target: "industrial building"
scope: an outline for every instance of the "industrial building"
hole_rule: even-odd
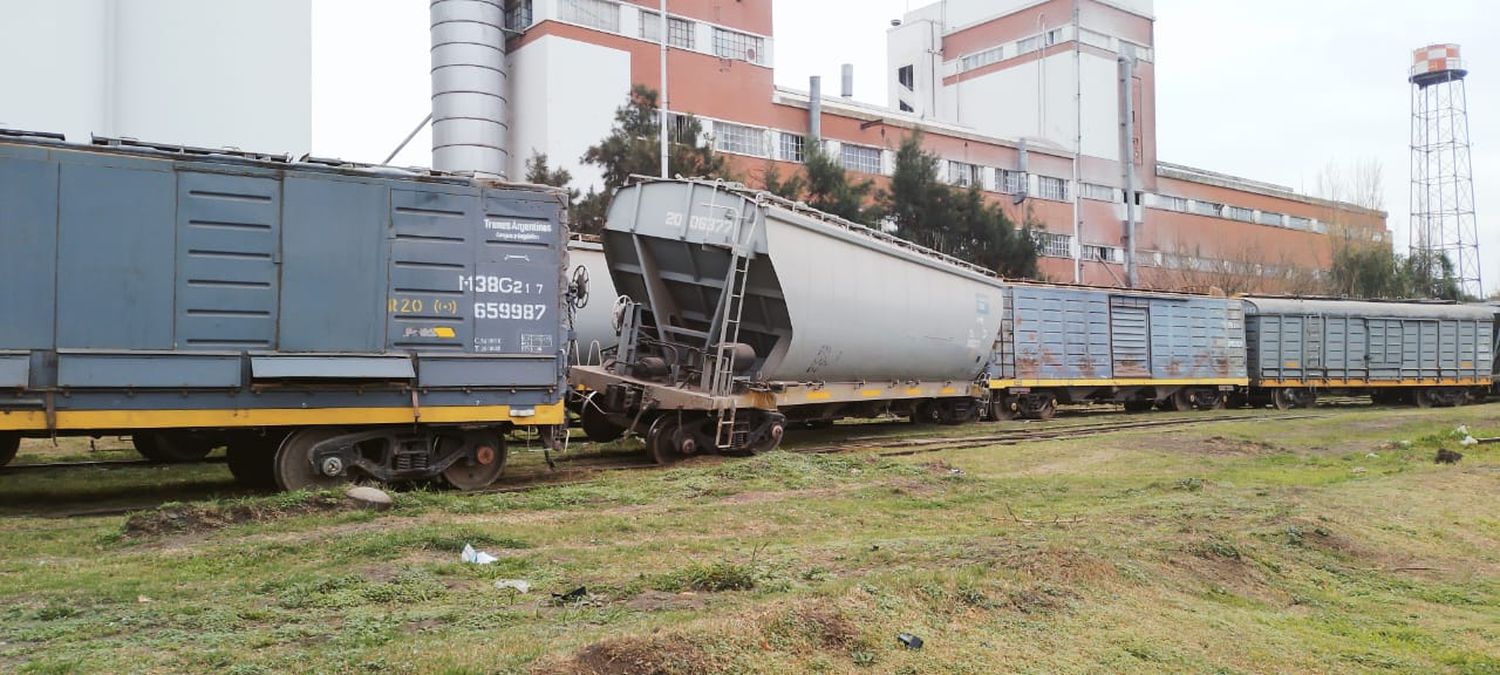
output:
[[[889,106],[868,105],[828,90],[814,102],[809,92],[775,86],[772,67],[775,44],[772,0],[669,0],[667,67],[670,111],[700,117],[714,147],[752,184],[773,164],[784,176],[804,159],[815,107],[825,148],[852,172],[881,182],[894,168],[895,151],[905,136],[920,128],[945,177],[958,186],[978,185],[1019,221],[1029,220],[1042,226],[1043,272],[1053,280],[1106,285],[1124,284],[1127,180],[1136,187],[1136,247],[1144,286],[1221,286],[1229,278],[1254,277],[1260,290],[1299,290],[1329,265],[1337,238],[1388,245],[1384,213],[1302,195],[1285,187],[1161,161],[1156,150],[1154,18],[1152,0],[946,0],[911,11],[888,31]],[[661,88],[658,1],[533,0],[508,3],[509,172],[519,176],[532,152],[543,152],[585,184],[599,182],[599,168],[577,162],[586,148],[609,134],[614,112],[634,83]],[[1128,151],[1122,140],[1127,121],[1131,131]]]

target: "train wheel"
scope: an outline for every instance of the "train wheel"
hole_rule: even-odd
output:
[[[1310,407],[1315,401],[1315,394],[1302,394],[1292,388],[1279,388],[1272,391],[1271,401],[1275,409],[1283,411],[1299,407]]]
[[[1427,389],[1417,389],[1411,394],[1414,405],[1419,408],[1426,409],[1434,407],[1437,402],[1433,390]]]
[[[17,434],[0,434],[0,466],[4,466],[10,463],[14,459],[18,452],[21,437]]]
[[[1192,391],[1186,388],[1181,388],[1174,392],[1166,402],[1168,410],[1179,412],[1188,412],[1196,408]]]
[[[232,438],[227,445],[226,450],[228,468],[238,484],[247,487],[259,489],[273,489],[277,487],[275,463],[277,450],[285,438],[285,434],[262,435],[247,435],[241,438]]]
[[[988,405],[988,416],[991,421],[1007,421],[1012,420],[1020,415],[1017,397],[1007,395],[991,399]]]
[[[139,454],[152,461],[167,463],[182,463],[200,461],[216,447],[214,441],[205,436],[188,432],[146,432],[132,435],[132,443]]]
[[[1195,401],[1196,407],[1202,410],[1224,410],[1227,406],[1228,395],[1221,392],[1215,392],[1208,390],[1204,390],[1194,397]]]
[[[276,453],[273,465],[276,485],[282,490],[289,491],[332,488],[350,482],[347,473],[340,473],[339,469],[346,471],[348,467],[330,467],[336,475],[330,476],[326,474],[323,467],[314,467],[311,461],[311,453],[314,447],[324,441],[348,433],[341,429],[329,428],[309,428],[293,432],[282,441]]]
[[[1050,420],[1054,418],[1057,410],[1057,405],[1055,397],[1048,395],[1042,402],[1034,407],[1027,410],[1028,417],[1039,420]]]
[[[464,452],[467,456],[452,465],[441,474],[450,485],[460,490],[469,491],[484,488],[495,482],[504,470],[508,457],[508,452],[503,438],[497,434],[487,431],[473,431],[463,434]]]
[[[1226,396],[1225,402],[1227,408],[1239,409],[1247,407],[1249,403],[1249,397],[1242,393],[1233,393]]]
[[[602,407],[597,403],[601,392],[591,392],[583,400],[582,408],[580,412],[580,424],[589,440],[598,443],[608,443],[619,439],[625,433],[625,428],[617,425],[610,421]]]
[[[924,400],[915,404],[911,418],[911,422],[917,424],[938,424],[942,422],[943,418],[941,410],[936,401]]]
[[[661,416],[653,423],[648,431],[646,442],[653,459],[658,465],[670,465],[682,460],[685,456],[679,449],[676,442],[680,425],[671,416]]]
[[[784,437],[785,429],[783,424],[777,422],[773,422],[767,432],[766,436],[758,443],[752,445],[749,449],[752,454],[760,454],[772,451],[778,448]]]

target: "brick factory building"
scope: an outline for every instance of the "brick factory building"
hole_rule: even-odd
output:
[[[1053,280],[1115,286],[1124,283],[1126,165],[1120,159],[1128,154],[1138,196],[1136,247],[1144,286],[1218,286],[1226,276],[1255,275],[1260,290],[1296,290],[1328,268],[1337,237],[1388,244],[1384,213],[1298,194],[1292,189],[1162,161],[1157,157],[1154,28],[1151,0],[948,0],[914,10],[888,31],[889,105],[873,106],[838,95],[839,83],[823,86],[820,121],[824,148],[858,178],[864,173],[881,185],[893,170],[896,147],[916,128],[924,133],[927,149],[941,158],[940,175],[956,185],[977,184],[1016,219],[1040,224],[1044,275]],[[508,23],[520,32],[509,41],[511,173],[520,176],[532,152],[543,152],[572,172],[580,184],[599,183],[599,168],[576,163],[588,146],[608,135],[615,112],[633,83],[660,89],[659,1],[532,0],[511,4]],[[669,110],[700,117],[712,144],[751,185],[774,163],[784,177],[802,161],[809,143],[810,93],[773,84],[773,0],[669,0]],[[1124,110],[1130,109],[1130,149],[1124,141]]]

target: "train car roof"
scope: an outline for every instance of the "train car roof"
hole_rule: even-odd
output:
[[[1246,305],[1247,314],[1271,314],[1382,317],[1421,319],[1493,319],[1495,314],[1494,308],[1488,309],[1471,305],[1437,302],[1392,302],[1250,296],[1242,297]]]
[[[147,142],[128,138],[115,138],[92,135],[88,144],[67,141],[63,134],[0,128],[0,147],[30,147],[45,151],[88,153],[180,162],[208,163],[265,170],[291,170],[379,179],[411,180],[434,184],[528,190],[562,194],[562,190],[555,187],[480,178],[467,174],[448,172],[419,167],[401,167],[353,162],[305,155],[297,160],[289,155],[246,151],[233,148],[207,148],[183,145]]]

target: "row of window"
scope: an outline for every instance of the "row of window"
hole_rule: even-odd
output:
[[[1310,218],[1282,214],[1203,200],[1190,200],[1186,198],[1166,195],[1155,195],[1154,207],[1158,209],[1259,224],[1308,231],[1323,232],[1326,228],[1320,223]]]
[[[624,33],[621,24],[621,5],[613,0],[559,0],[559,18],[564,21],[615,33]],[[768,63],[764,38],[715,26],[712,30],[711,53],[721,58],[741,60],[761,65]],[[682,49],[699,50],[696,21],[668,16],[668,45]],[[639,22],[634,35],[653,42],[660,42],[660,13],[642,9],[638,11]]]
[[[1058,28],[1036,35],[1025,38],[1014,43],[1015,52],[1009,55],[1009,59],[1055,45],[1062,41],[1062,29]],[[959,68],[960,72],[965,72],[1003,61],[1006,57],[1007,45],[1000,45],[983,51],[967,55],[961,58]]]

